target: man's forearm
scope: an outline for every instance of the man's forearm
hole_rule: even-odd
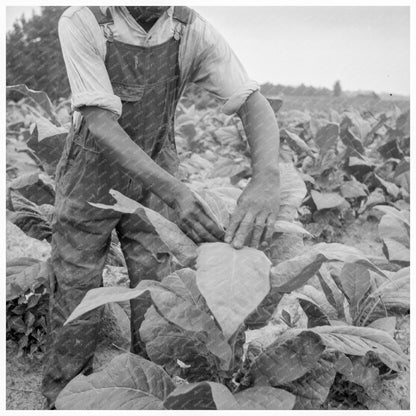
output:
[[[85,107],[81,111],[86,120],[87,127],[96,138],[98,147],[102,149],[110,163],[114,163],[120,167],[125,171],[135,180],[142,183],[146,188],[156,194],[165,202],[169,205],[174,204],[173,195],[180,192],[183,187],[180,181],[179,181],[154,162],[138,145],[136,145],[118,123],[114,114],[106,110],[101,109],[97,107]]]
[[[269,177],[273,178],[279,175],[278,166],[279,144],[279,132],[278,125],[273,110],[265,97],[257,90],[249,97],[240,109],[238,113],[242,121],[245,132],[250,146],[252,162],[253,175],[253,179],[259,177]]]

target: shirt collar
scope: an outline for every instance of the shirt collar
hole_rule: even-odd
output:
[[[169,9],[166,10],[166,12],[170,18],[171,16],[172,18],[174,6],[170,6]],[[100,8],[103,14],[106,14],[110,6],[100,6]],[[124,6],[114,6],[117,7],[126,7]]]

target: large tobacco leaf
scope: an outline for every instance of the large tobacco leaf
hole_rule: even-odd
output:
[[[32,264],[28,265],[28,260],[24,259],[19,262],[19,258],[7,263],[6,292],[6,300],[9,301],[15,299],[24,294],[29,290],[33,291],[42,285],[49,288],[49,275],[51,272],[49,263],[46,261],[39,261],[32,259],[33,260]]]
[[[183,329],[167,320],[152,306],[148,310],[140,329],[141,338],[146,343],[146,351],[153,362],[163,366],[171,374],[176,374],[191,381],[204,374],[206,379],[219,367],[219,358],[209,350],[213,343],[217,343],[225,350],[213,349],[226,361],[230,359],[229,345],[224,343],[219,330],[209,333],[205,331],[195,332]],[[195,271],[188,269],[182,269],[163,279],[162,284],[168,287],[200,309],[205,312],[209,311],[202,296],[199,292],[196,283]]]
[[[320,243],[310,248],[308,253],[286,260],[271,268],[271,286],[282,292],[289,292],[298,289],[302,286],[319,271],[322,264],[326,262],[339,261],[362,264],[369,269],[374,271],[384,277],[387,276],[363,255],[359,250],[342,244],[334,243],[329,244],[325,243]]]
[[[292,148],[296,151],[304,152],[308,155],[312,157],[314,156],[314,155],[310,147],[306,144],[304,140],[297,135],[297,134],[292,132],[287,129],[281,129],[280,131],[280,135],[281,139],[285,139],[288,144]]]
[[[338,318],[342,318],[344,315],[344,301],[345,297],[335,282],[326,264],[324,264],[321,268],[317,275],[323,292],[328,302],[337,312]]]
[[[52,232],[51,225],[48,218],[40,207],[23,196],[20,192],[10,189],[8,201],[8,209],[10,210],[7,214],[8,219],[17,226],[30,237],[35,238],[41,241],[45,239],[50,242]]]
[[[351,357],[350,361],[352,365],[349,371],[343,373],[344,378],[365,388],[368,389],[376,385],[380,382],[379,377],[379,371],[377,367],[371,365],[367,356],[361,357]]]
[[[38,205],[47,204],[52,205],[54,204],[55,194],[54,186],[51,180],[51,178],[44,174],[37,172],[32,172],[20,176],[16,178],[10,183],[9,188],[20,192],[25,198]]]
[[[165,319],[186,331],[207,333],[206,345],[209,350],[220,359],[221,369],[228,370],[232,354],[231,349],[220,330],[216,325],[210,315],[200,309],[185,296],[178,294],[178,289],[172,289],[168,286],[155,281],[147,280],[143,280],[134,289],[119,287],[105,287],[90,290],[65,322],[68,323],[88,312],[98,307],[110,302],[119,302],[134,299],[146,293],[150,293],[152,301],[157,310]],[[176,276],[176,284],[180,282],[180,277]],[[170,275],[169,279],[175,279],[175,275]]]
[[[322,326],[309,329],[319,335],[322,341],[328,348],[332,348],[347,355],[365,356],[370,351],[377,355],[380,360],[387,366],[395,371],[400,371],[400,369],[407,365],[408,360],[401,350],[400,347],[392,337],[384,331],[373,328],[366,327],[344,326]]]
[[[390,262],[395,262],[402,265],[406,265],[410,263],[410,249],[394,239],[386,238],[383,241],[383,252]]]
[[[227,206],[222,197],[215,192],[208,190],[203,189],[195,192],[195,194],[204,207],[205,211],[209,214],[210,218],[214,220],[216,224],[220,226],[220,228],[225,229],[228,227],[231,212],[229,210]]]
[[[275,231],[280,233],[295,234],[299,234],[307,236],[312,237],[312,235],[300,225],[295,223],[281,220],[279,220],[274,223],[274,229]]]
[[[318,360],[310,371],[297,380],[287,384],[285,384],[285,388],[293,394],[295,395],[296,399],[294,407],[295,410],[318,409],[321,404],[325,401],[328,395],[335,378],[336,370],[334,363],[334,359],[331,355],[326,353],[325,355]]]
[[[377,209],[385,214],[390,215],[394,217],[405,224],[410,228],[410,224],[408,216],[405,211],[399,211],[398,209],[391,207],[387,205],[377,205],[373,207],[373,209]]]
[[[274,313],[284,294],[280,292],[275,288],[272,287],[270,291],[257,307],[246,319],[244,323],[247,327],[247,329],[258,329],[265,326],[272,317]]]
[[[37,117],[35,126],[31,132],[31,136],[27,142],[28,147],[33,150],[36,155],[40,160],[43,168],[49,175],[54,176],[56,168],[61,156],[65,145],[65,141],[68,134],[68,129],[64,127],[58,127],[52,123],[47,119],[43,117]]]
[[[344,198],[337,193],[331,192],[322,193],[314,190],[312,190],[311,195],[314,202],[318,211],[325,209],[338,208],[348,204]]]
[[[305,184],[301,176],[292,163],[280,161],[279,163],[280,179],[280,196],[281,200],[278,220],[288,221],[290,222],[294,220],[297,214],[297,210],[300,206],[307,192]]]
[[[341,195],[345,198],[351,199],[367,197],[368,192],[367,191],[366,186],[360,182],[356,180],[350,180],[352,181],[347,181],[342,184],[340,189],[341,193]]]
[[[192,303],[200,309],[207,313],[211,313],[207,305],[205,300],[200,291],[197,284],[196,277],[196,271],[192,269],[188,268],[177,270],[173,273],[173,276],[178,277],[182,281],[182,285],[181,283],[173,284],[176,280],[169,278],[169,281],[166,277],[163,282],[165,284],[169,283],[171,288],[178,290],[180,290],[180,292],[183,296],[188,298]]]
[[[33,265],[39,263],[40,260],[34,258],[28,257],[20,257],[12,259],[11,259],[6,262],[6,277],[7,277],[18,274],[28,267]]]
[[[394,337],[396,328],[397,320],[396,316],[387,316],[389,317],[385,317],[377,319],[369,324],[368,327],[374,328],[382,330],[386,332],[392,337]]]
[[[389,310],[394,309],[406,312],[410,309],[410,266],[397,272],[392,276],[391,281],[387,281],[381,284],[375,291],[370,294],[370,297],[376,300],[380,299],[384,307]]]
[[[361,141],[353,132],[351,128],[353,124],[351,120],[348,116],[345,116],[342,121],[340,127],[340,137],[345,146],[349,148],[354,150],[363,156],[365,154],[365,150]]]
[[[306,254],[294,257],[293,258],[282,262],[271,268],[271,276],[270,274],[272,288],[273,288],[281,292],[291,292],[301,287],[318,272],[321,266],[326,260],[324,256],[318,253],[310,252]]]
[[[360,308],[360,303],[365,297],[371,286],[370,273],[365,265],[358,263],[345,263],[341,271],[340,277],[339,279],[343,290],[349,301],[351,316],[354,320],[357,316]]]
[[[61,410],[161,410],[165,409],[163,402],[174,389],[174,384],[162,368],[137,355],[127,353],[118,356],[112,360],[106,368],[89,376],[79,375],[67,384],[56,400],[56,409]]]
[[[386,256],[391,262],[408,263],[410,262],[410,232],[409,211],[404,210],[400,211],[392,207],[379,205],[374,207],[385,214],[381,219],[378,228],[379,234],[383,241],[383,251]]]
[[[318,289],[311,285],[307,284],[300,289],[299,292],[306,297],[307,300],[312,301],[315,305],[319,306],[319,307],[323,314],[329,318],[330,320],[334,320],[338,319],[337,311],[328,301],[323,291]],[[299,299],[298,293],[294,292],[298,298]],[[344,295],[343,297],[344,301],[345,299]]]
[[[229,390],[223,385],[218,383],[202,381],[204,382],[194,383],[179,386],[168,396],[164,402],[165,409],[178,410],[239,410],[240,408],[236,400]]]
[[[399,187],[395,184],[389,181],[383,179],[378,175],[374,173],[373,174],[373,179],[376,185],[377,186],[381,187],[386,193],[390,195],[394,198],[396,199],[400,196],[400,191]]]
[[[409,228],[405,224],[404,219],[400,219],[393,215],[387,214],[382,217],[378,226],[379,235],[383,240],[390,239],[395,241],[401,244],[406,248],[410,248],[410,237]]]
[[[226,338],[229,339],[238,329],[250,313],[254,311],[270,290],[270,262],[262,252],[252,248],[247,247],[237,250],[225,243],[205,243],[198,248],[197,271],[197,284],[211,311],[221,327]]]
[[[52,104],[47,94],[42,91],[38,91],[30,89],[24,84],[16,84],[18,85],[6,86],[6,94],[9,95],[10,93],[17,92],[23,95],[28,98],[33,105],[40,108],[50,120],[57,125],[60,125],[58,118],[55,112]]]
[[[259,382],[265,379],[271,386],[278,386],[290,382],[299,378],[313,368],[321,356],[325,348],[319,336],[312,332],[302,331],[291,337],[291,333],[285,333],[269,346],[257,357],[250,370],[256,381]]]
[[[339,125],[335,123],[329,123],[318,130],[314,139],[315,143],[319,146],[321,154],[325,154],[331,149],[335,149],[336,147],[339,136]]]
[[[165,318],[169,319],[171,313],[177,313],[179,316],[184,313],[191,316],[191,325],[182,329],[187,330],[198,331],[197,337],[206,345],[207,349],[220,359],[220,367],[227,370],[232,354],[231,349],[220,329],[216,325],[211,318],[210,312],[202,295],[198,296],[197,289],[196,272],[189,269],[183,269],[164,278],[162,282],[163,287],[167,288],[172,291],[180,297],[180,299],[172,297],[170,305],[166,304],[160,306],[162,302],[166,303],[166,299],[153,296],[155,305]],[[199,326],[196,323],[198,319],[202,322]],[[176,304],[182,302],[179,306]],[[211,362],[212,360],[208,357]]]
[[[196,257],[196,244],[181,231],[178,226],[164,217],[160,214],[125,196],[119,192],[111,189],[110,193],[117,202],[113,205],[108,205],[97,203],[89,203],[98,208],[109,209],[124,213],[136,214],[152,228],[153,228],[172,253],[183,266],[187,266],[193,263]]]
[[[369,269],[374,271],[382,276],[386,277],[386,275],[363,255],[360,251],[352,247],[347,246],[343,244],[333,243],[329,244],[325,243],[319,243],[309,249],[309,252],[282,262],[272,268],[270,273],[272,287],[274,287],[282,292],[291,292],[301,287],[318,272],[322,264],[326,262],[336,261],[340,261],[352,263],[358,263],[364,265]]]
[[[218,371],[218,358],[208,350],[207,346],[209,334],[186,331],[174,324],[170,323],[159,314],[152,305],[147,311],[145,315],[145,319],[140,328],[140,334],[142,339],[146,346],[146,351],[150,359],[155,363],[164,367],[167,372],[171,375],[177,375],[190,381],[197,381],[203,378],[207,380],[216,375]]]
[[[307,323],[308,328],[325,325],[330,325],[330,321],[328,317],[318,304],[314,300],[303,294],[298,294],[296,295],[299,303],[302,308],[308,319],[308,325]]]
[[[296,398],[293,394],[285,390],[267,386],[255,386],[234,394],[234,397],[238,403],[242,410],[288,410],[293,409]]]
[[[389,368],[395,371],[400,371],[403,367],[408,365],[408,361],[397,343],[389,334],[382,330],[366,327],[344,326],[321,326],[308,329],[291,329],[282,334],[280,338],[268,347],[257,359],[254,363],[251,370],[257,379],[261,380],[265,378],[271,385],[278,386],[296,380],[308,372],[321,357],[323,350],[327,348],[347,355],[364,357],[369,353],[374,355]]]

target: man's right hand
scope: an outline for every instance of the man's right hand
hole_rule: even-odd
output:
[[[206,212],[201,203],[189,188],[184,185],[180,192],[176,194],[172,206],[177,214],[178,220],[177,224],[186,235],[196,243],[224,241],[224,232]]]

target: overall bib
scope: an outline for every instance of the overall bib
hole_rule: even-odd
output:
[[[142,189],[141,184],[133,181],[116,163],[111,163],[111,154],[104,154],[99,148],[94,137],[82,122],[78,128],[72,126],[56,173],[56,194],[52,244],[53,281],[51,285],[50,330],[42,387],[43,393],[52,404],[64,386],[80,372],[87,374],[92,371],[92,361],[101,325],[103,307],[91,312],[63,327],[65,321],[84,296],[88,290],[102,286],[102,274],[111,239],[112,230],[116,229],[127,265],[131,287],[135,287],[143,279],[161,279],[171,272],[171,258],[164,243],[137,216],[93,207],[87,202],[98,202],[111,205],[115,202],[108,191],[112,188],[172,219],[174,214],[157,196]],[[122,100],[122,114],[118,122],[134,142],[138,145],[157,163],[171,174],[175,174],[179,164],[174,141],[174,114],[179,98],[179,70],[178,57],[180,37],[176,35],[162,44],[151,47],[134,46],[114,40],[111,32],[112,16],[102,14],[99,7],[90,7],[98,22],[103,29],[107,40],[107,51],[105,63],[114,91]],[[147,297],[131,301],[131,352],[146,355],[139,334],[139,329],[151,300]],[[186,25],[193,19],[192,11],[185,7],[175,7],[173,17]]]

